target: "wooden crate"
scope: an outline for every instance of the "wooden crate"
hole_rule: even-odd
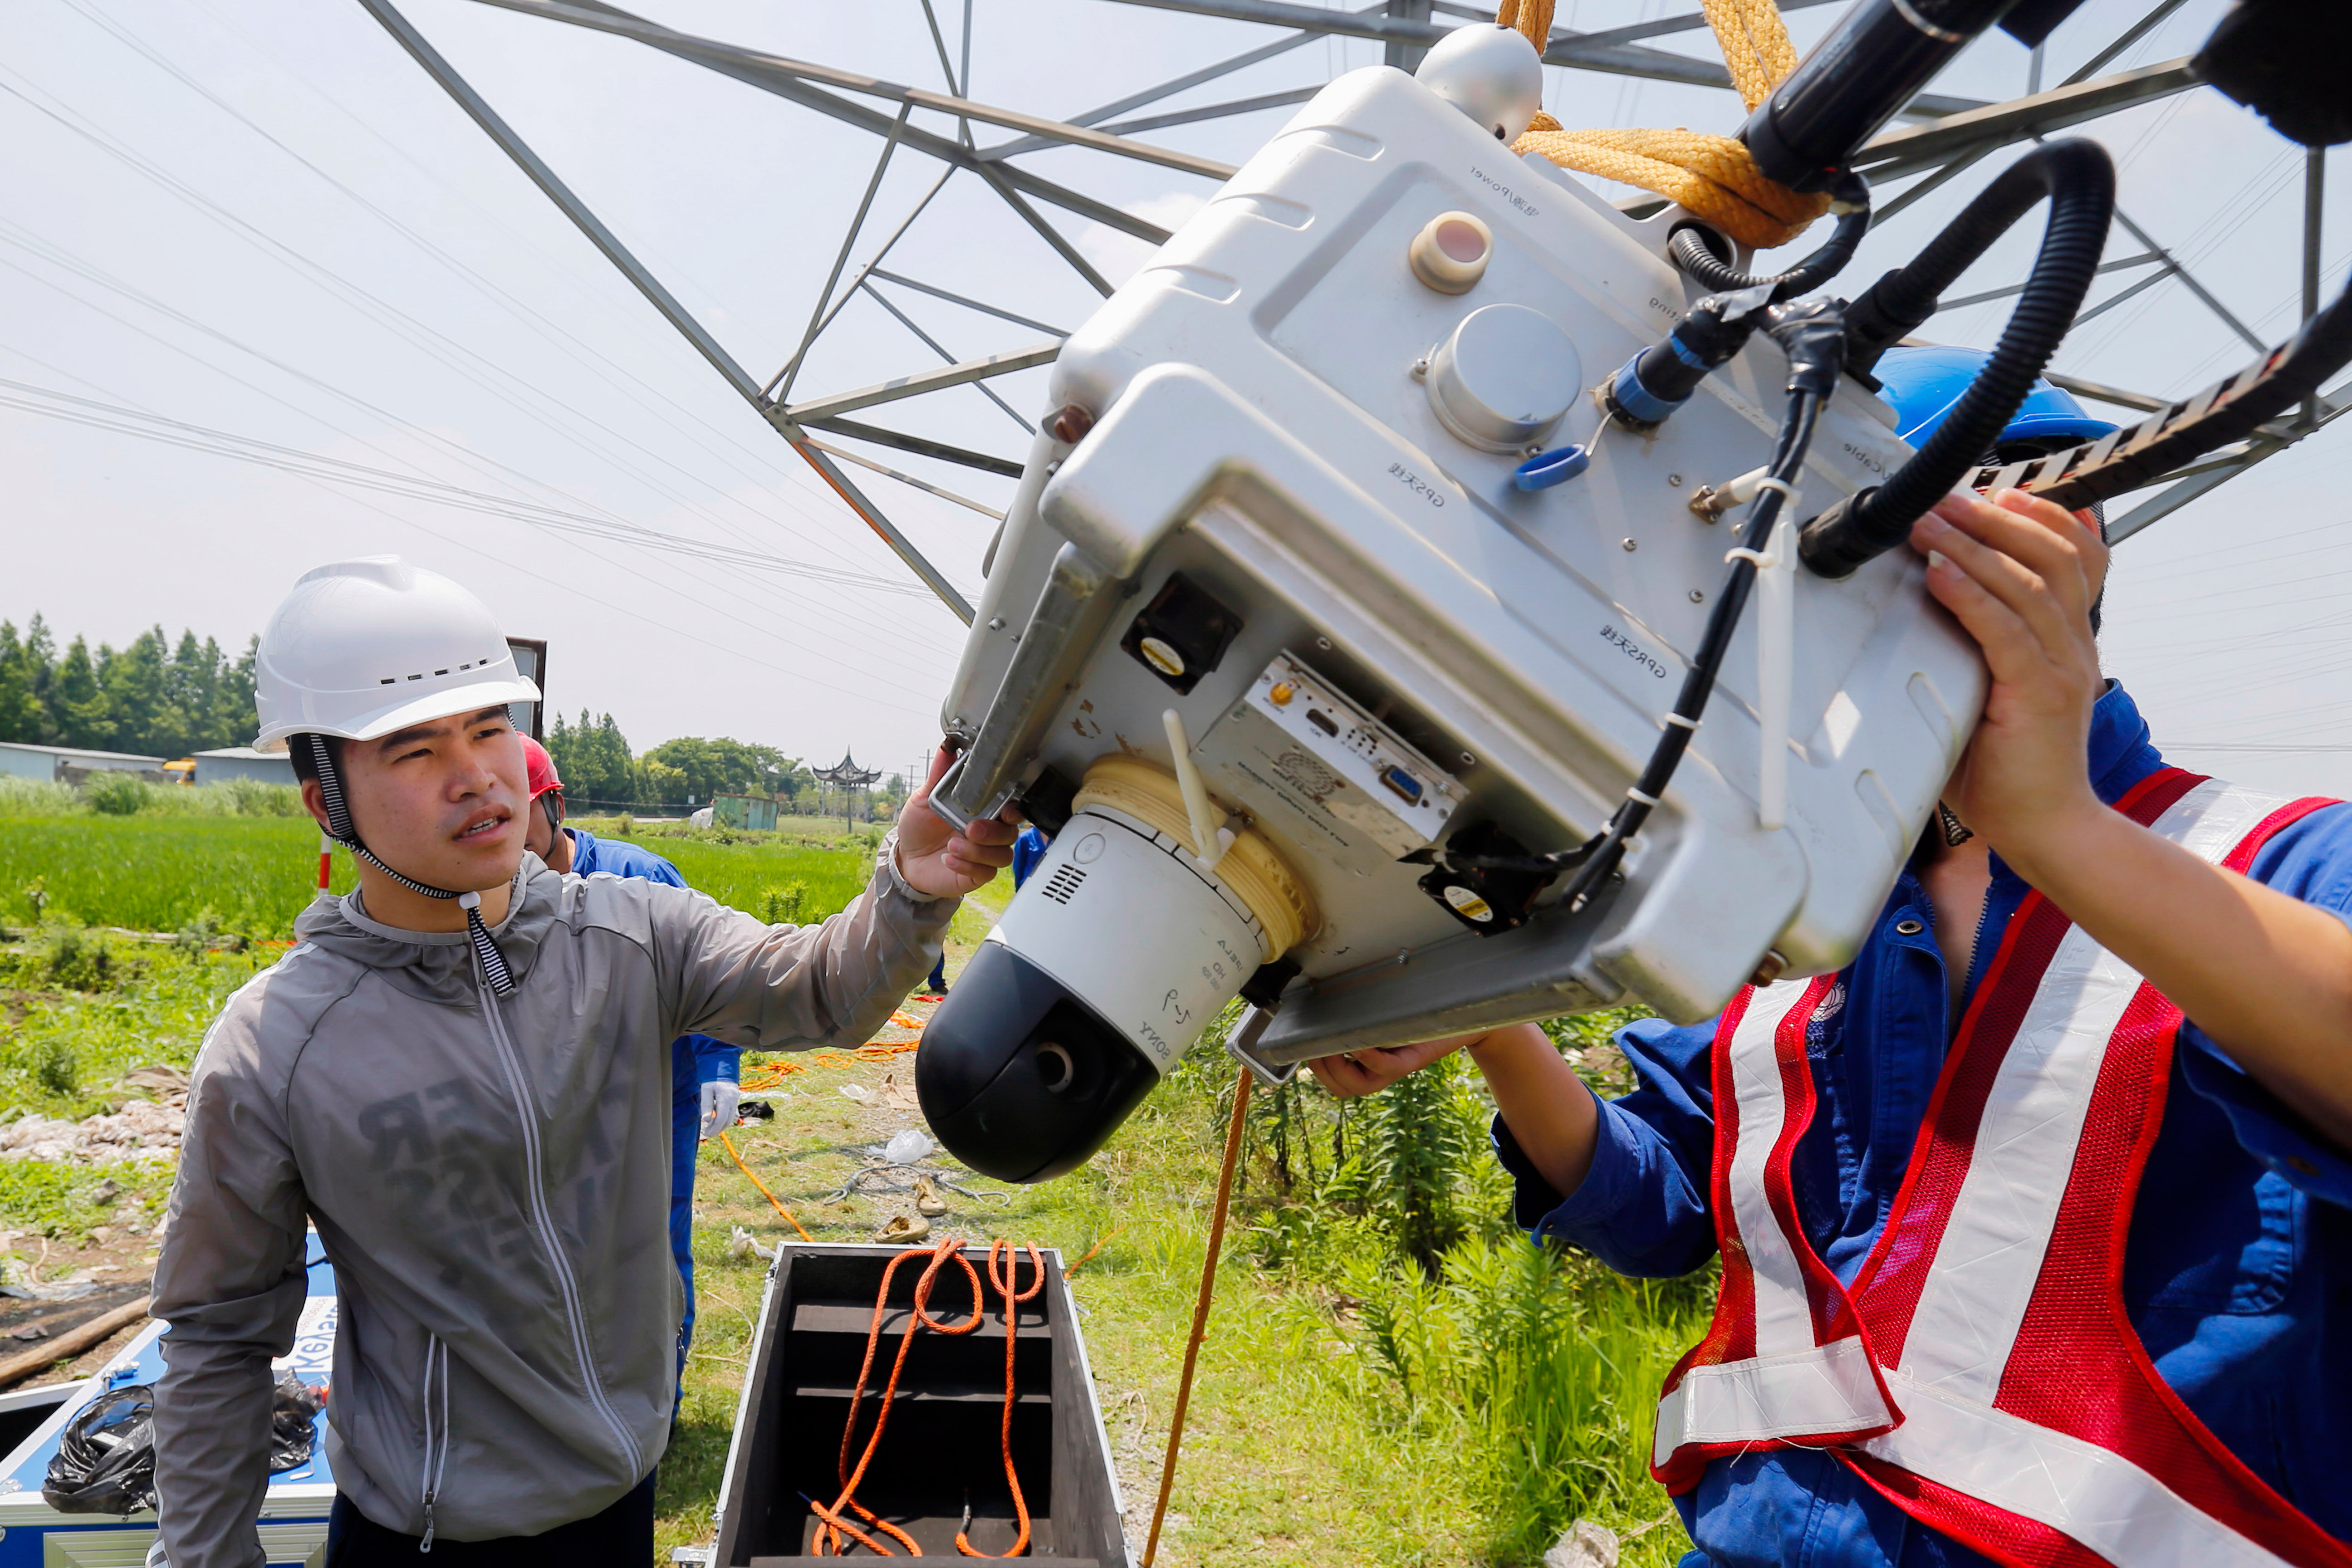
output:
[[[819,1523],[805,1499],[836,1496],[843,1435],[882,1276],[896,1247],[785,1243],[769,1274],[720,1496],[716,1568],[793,1568],[826,1560],[811,1556]],[[908,1531],[929,1555],[961,1561],[953,1542],[969,1501],[973,1545],[993,1554],[1010,1548],[1016,1530],[1000,1451],[1005,1336],[1001,1299],[986,1282],[986,1248],[965,1249],[983,1282],[985,1318],[973,1333],[951,1337],[919,1330],[901,1377],[884,1439],[857,1491],[858,1500]],[[1011,1447],[1033,1526],[1026,1561],[1046,1568],[1129,1568],[1118,1493],[1075,1309],[1055,1251],[1045,1248],[1046,1288],[1021,1306],[1014,1328],[1016,1391]],[[925,1262],[910,1258],[895,1276],[851,1464],[862,1451]],[[970,1314],[969,1285],[952,1262],[940,1274],[928,1303],[932,1317],[955,1323]],[[1033,1278],[1024,1252],[1016,1289]]]

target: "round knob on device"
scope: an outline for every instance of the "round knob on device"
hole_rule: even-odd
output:
[[[1466,212],[1450,211],[1433,219],[1417,233],[1409,248],[1408,261],[1416,278],[1427,287],[1445,294],[1465,294],[1483,278],[1493,251],[1492,233],[1483,220]]]
[[[1550,319],[1528,306],[1494,303],[1469,313],[1428,360],[1427,390],[1433,411],[1448,431],[1469,445],[1494,453],[1515,453],[1543,441],[1574,403],[1583,384],[1576,346]]]

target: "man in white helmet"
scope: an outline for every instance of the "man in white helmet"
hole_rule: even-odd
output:
[[[292,952],[231,998],[200,1050],[152,1310],[171,1324],[155,1413],[162,1542],[174,1568],[262,1568],[255,1524],[266,1486],[273,1357],[289,1350],[304,1295],[305,1225],[315,1223],[337,1275],[341,1310],[328,1450],[338,1486],[326,1561],[339,1568],[416,1561],[642,1567],[652,1556],[653,1472],[670,1426],[681,1292],[669,1248],[670,1040],[699,1032],[744,1047],[793,1048],[864,1040],[929,967],[958,900],[1008,861],[1014,826],[989,821],[956,835],[917,795],[903,813],[866,893],[819,928],[770,927],[693,892],[645,880],[558,875],[525,851],[525,760],[505,705],[537,699],[485,606],[458,584],[387,556],[323,566],[302,578],[265,631],[256,668],[261,748],[290,750],[311,812],[359,860],[360,889],[305,911]]]

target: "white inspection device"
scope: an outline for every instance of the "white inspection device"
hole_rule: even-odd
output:
[[[992,1176],[1039,1180],[1079,1164],[1236,994],[1258,1006],[1250,1054],[1265,1066],[1641,999],[1677,1021],[1708,1016],[1755,974],[1829,972],[1856,951],[1975,724],[1986,680],[1975,647],[1923,595],[1920,561],[1895,551],[1839,582],[1796,571],[1787,511],[1687,755],[1618,871],[1580,910],[1513,862],[1583,845],[1612,816],[1654,746],[1723,578],[1734,520],[1690,504],[1706,486],[1752,496],[1781,410],[1786,360],[1761,334],[1654,430],[1609,424],[1589,388],[1672,329],[1701,290],[1665,255],[1676,210],[1635,222],[1541,160],[1511,154],[1541,75],[1516,32],[1466,26],[1431,54],[1417,79],[1387,67],[1353,71],[1323,89],[1066,343],[1053,376],[1054,426],[1037,438],[997,546],[943,720],[965,751],[937,799],[960,822],[1018,801],[1057,837],[928,1030],[917,1076],[927,1118],[950,1151]],[[1800,481],[1818,506],[1868,487],[1910,457],[1885,404],[1847,384],[1825,405]],[[1574,447],[1562,481],[1528,489],[1522,473]]]

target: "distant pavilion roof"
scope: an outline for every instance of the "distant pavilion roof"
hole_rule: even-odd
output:
[[[832,768],[812,770],[814,776],[826,784],[845,788],[862,788],[871,785],[882,776],[878,770],[861,769],[854,761],[854,755],[845,752],[843,761]]]

